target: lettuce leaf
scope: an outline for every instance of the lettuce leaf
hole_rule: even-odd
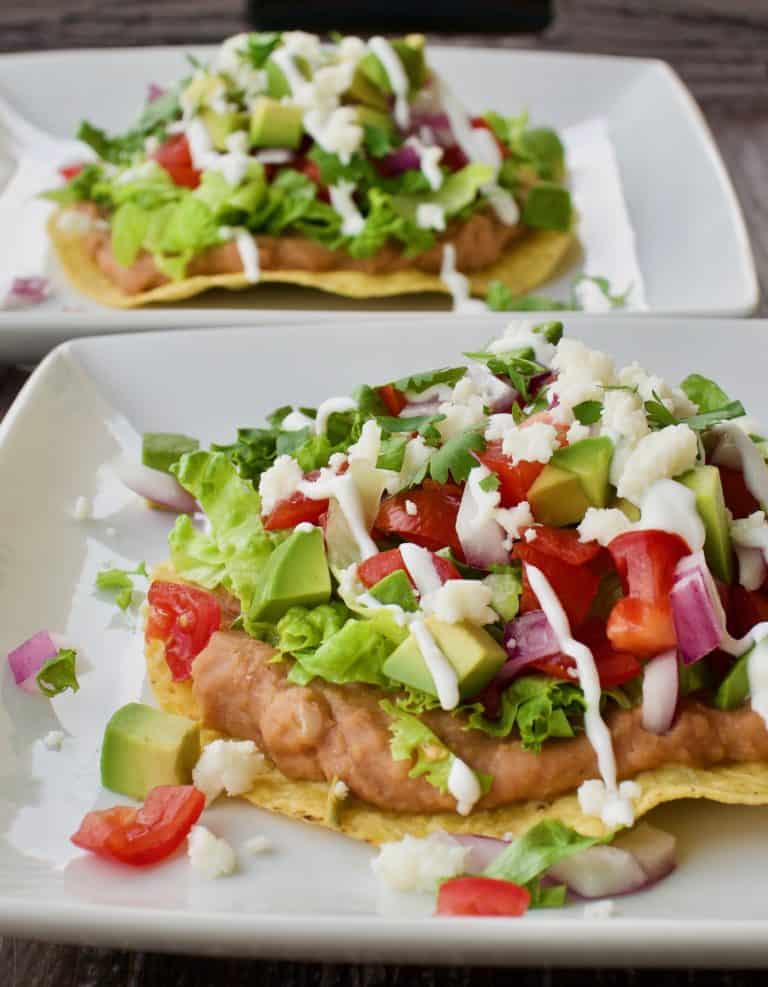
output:
[[[137,258],[149,228],[150,220],[150,214],[132,201],[128,201],[121,205],[112,217],[111,228],[111,245],[115,259],[124,266],[131,266]]]
[[[224,558],[213,536],[196,528],[189,515],[183,514],[178,517],[169,535],[169,542],[172,563],[176,572],[185,579],[208,589],[213,589],[220,585],[231,588]]]
[[[393,760],[413,760],[413,764],[408,777],[415,778],[423,777],[442,793],[448,792],[448,778],[454,755],[428,726],[417,717],[404,711],[391,702],[385,700],[380,702],[381,708],[391,717],[389,726],[391,737],[390,748]]]
[[[125,570],[117,568],[106,569],[97,573],[95,584],[97,589],[114,593],[117,605],[123,610],[127,610],[130,606],[133,599],[133,592],[134,586],[132,577],[137,576],[148,578],[148,575],[145,562],[140,562],[134,570]]]
[[[541,675],[519,677],[502,694],[500,716],[495,719],[488,718],[482,706],[475,704],[469,708],[467,729],[477,729],[490,736],[499,738],[508,737],[515,729],[519,734],[523,748],[538,751],[546,740],[553,738],[568,738],[574,736],[575,730],[581,723],[586,705],[582,692],[577,686]]]
[[[36,681],[42,694],[51,698],[69,689],[75,692],[79,691],[79,685],[76,675],[76,651],[71,649],[60,649],[55,656],[44,662],[37,674]]]
[[[557,863],[583,850],[600,843],[609,842],[611,838],[583,836],[557,820],[544,820],[530,829],[501,852],[483,872],[484,876],[512,882],[524,886],[540,877],[544,872]]]
[[[301,606],[291,607],[278,622],[276,629],[275,646],[280,651],[296,655],[317,649],[344,626],[350,615],[349,611],[343,603],[335,601],[312,608]]]
[[[383,664],[398,645],[379,628],[375,619],[365,620],[349,618],[341,629],[326,639],[315,651],[295,655],[296,664],[289,675],[290,680],[305,683],[315,677],[338,684],[361,682],[389,688],[392,684],[382,671]]]

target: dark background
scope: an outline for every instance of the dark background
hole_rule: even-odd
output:
[[[747,220],[763,295],[768,284],[768,0],[562,0],[555,4],[555,19],[543,34],[510,34],[493,29],[470,0],[465,0],[466,18],[461,34],[439,40],[467,44],[550,49],[666,58],[690,87],[706,115],[732,177]],[[409,968],[299,964],[177,957],[40,944],[0,938],[0,987],[231,987],[467,987],[480,987],[491,982],[499,987],[674,987],[738,987],[768,983],[765,973],[607,970],[576,971]],[[38,50],[44,48],[215,42],[248,26],[243,0],[0,0],[0,51]],[[0,367],[0,417],[6,411],[26,376],[21,370]],[[432,0],[422,7],[432,15],[441,5]],[[383,29],[373,16],[370,32]],[[759,313],[768,314],[765,300]]]

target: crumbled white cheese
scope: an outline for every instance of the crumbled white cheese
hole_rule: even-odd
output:
[[[65,739],[65,733],[60,730],[53,730],[44,735],[42,742],[45,748],[52,751],[61,751],[63,743]]]
[[[620,390],[610,390],[605,392],[601,417],[601,434],[626,437],[634,444],[650,432],[646,415],[641,398],[636,393]]]
[[[541,422],[534,422],[506,431],[502,441],[502,449],[505,455],[510,456],[513,465],[521,461],[548,463],[558,445],[558,433],[554,426]]]
[[[277,457],[272,466],[262,473],[259,484],[259,493],[261,498],[263,514],[268,514],[279,501],[288,498],[296,492],[303,478],[302,470],[294,458],[288,455],[282,455]]]
[[[84,496],[79,496],[75,501],[72,513],[74,520],[81,522],[91,519],[93,512],[93,508],[91,500]]]
[[[218,739],[205,747],[193,771],[194,786],[204,793],[209,804],[224,791],[231,796],[241,795],[250,791],[257,776],[266,770],[266,762],[264,756],[257,749],[253,741],[239,741]]]
[[[352,154],[358,150],[363,140],[363,129],[357,121],[357,109],[352,106],[339,106],[327,116],[320,111],[312,110],[305,113],[304,120],[304,127],[324,150],[338,155],[343,164],[348,164]]]
[[[543,334],[534,332],[535,322],[531,320],[514,320],[507,325],[504,335],[488,345],[488,351],[496,354],[508,352],[512,350],[528,347],[533,349],[536,361],[546,367],[550,366],[555,354],[555,346],[547,341]]]
[[[341,232],[345,236],[353,237],[358,235],[363,229],[365,225],[365,220],[353,198],[355,187],[354,183],[342,180],[335,185],[328,188],[332,207],[340,216],[342,220]]]
[[[535,522],[528,501],[523,501],[512,508],[497,508],[494,513],[494,518],[505,531],[511,540],[520,540],[522,530],[533,526]]]
[[[552,364],[553,369],[558,370],[558,376],[551,388],[558,398],[562,414],[586,400],[602,400],[604,386],[612,384],[615,378],[613,361],[607,354],[587,348],[581,341],[565,337],[558,342]]]
[[[234,872],[236,865],[236,858],[233,849],[224,839],[218,838],[206,827],[198,824],[193,826],[188,836],[188,856],[193,869],[209,879],[230,875]]]
[[[344,800],[349,796],[350,790],[347,784],[342,779],[338,779],[333,783],[332,791],[333,797],[338,800]]]
[[[445,212],[443,207],[438,204],[432,203],[421,203],[417,206],[416,215],[416,223],[418,227],[425,229],[433,229],[439,231],[444,231],[446,227]]]
[[[418,509],[416,503],[410,499],[406,499],[405,504],[405,508],[407,515],[415,517],[418,513]]]
[[[256,835],[245,841],[242,848],[245,852],[251,855],[256,855],[271,851],[273,848],[271,841],[266,837],[262,835]]]
[[[484,401],[480,396],[474,395],[464,403],[458,403],[454,401],[441,403],[438,408],[438,412],[446,418],[442,421],[435,424],[444,442],[480,424],[485,421]]]
[[[731,537],[735,545],[742,547],[759,548],[768,552],[768,524],[765,513],[759,509],[747,517],[731,521],[730,526]]]
[[[363,424],[359,439],[348,448],[348,462],[363,460],[375,467],[379,457],[381,442],[381,429],[374,419],[370,419]]]
[[[616,915],[617,911],[617,907],[613,901],[609,899],[598,900],[584,905],[582,914],[585,919],[601,920],[610,918]]]
[[[583,813],[600,819],[610,828],[633,825],[635,817],[634,802],[642,794],[639,785],[632,781],[621,782],[616,790],[609,790],[602,779],[590,779],[582,783],[577,792],[579,805]]]
[[[591,433],[590,428],[576,421],[574,421],[570,426],[566,434],[566,439],[568,444],[571,445],[582,440],[590,437]]]
[[[622,511],[614,508],[604,509],[589,507],[586,512],[582,521],[577,528],[580,542],[596,541],[603,546],[607,546],[611,540],[631,527],[631,523]]]
[[[644,494],[653,483],[662,478],[675,477],[692,468],[695,464],[698,452],[698,444],[696,433],[685,424],[671,425],[643,437],[628,456],[617,485],[618,495],[639,504]]]
[[[487,442],[491,442],[503,440],[505,434],[510,431],[518,427],[518,425],[513,415],[508,413],[498,413],[489,416],[484,435]]]
[[[499,618],[490,605],[492,598],[492,589],[479,580],[452,579],[447,581],[437,590],[424,597],[421,602],[424,612],[433,614],[440,620],[449,623],[458,623],[464,621],[481,626],[495,621]]]
[[[528,528],[524,533],[524,538],[527,543],[535,541],[538,536],[537,528]]]
[[[385,843],[380,846],[378,855],[372,862],[371,866],[378,879],[384,884],[398,891],[412,891],[433,892],[439,881],[459,875],[464,872],[469,849],[457,844],[447,833],[437,832],[421,839],[406,835],[401,841]]]

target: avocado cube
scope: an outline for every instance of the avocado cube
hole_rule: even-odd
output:
[[[412,92],[418,91],[426,83],[428,72],[425,56],[425,37],[420,34],[410,34],[404,38],[392,40],[392,47],[400,58],[408,78],[410,87]]]
[[[291,90],[287,80],[284,74],[277,64],[271,58],[266,61],[264,68],[265,68],[267,79],[267,86],[266,91],[268,96],[276,100],[291,96]]]
[[[560,527],[580,522],[591,504],[585,493],[579,475],[548,463],[528,492],[528,500],[536,520],[543,524]]]
[[[278,102],[277,100],[261,97],[255,103],[251,113],[250,128],[251,146],[262,147],[296,149],[300,146],[303,130],[303,112],[301,107]]]
[[[170,714],[141,703],[130,703],[117,710],[110,719],[105,730],[101,755],[101,779],[104,787],[141,801],[153,787],[165,785],[182,785],[191,783],[193,768],[201,753],[198,723],[184,717]]]
[[[180,459],[184,454],[195,451],[200,447],[197,439],[178,433],[144,433],[142,440],[142,463],[147,467],[166,472],[170,472],[170,467]]]
[[[224,80],[217,75],[201,74],[196,73],[184,91],[184,101],[196,107],[209,105],[217,95],[224,92],[226,88]]]
[[[633,523],[639,521],[641,516],[639,508],[633,503],[626,498],[616,498],[612,506],[622,511],[629,521]]]
[[[418,604],[410,582],[404,570],[397,570],[384,577],[369,590],[370,595],[379,602],[386,605],[395,605],[406,611],[413,612],[418,609]]]
[[[602,508],[607,504],[609,495],[609,475],[614,446],[610,438],[604,436],[583,439],[556,451],[550,461],[551,465],[575,473],[579,478],[584,491],[591,505]]]
[[[425,622],[437,645],[456,671],[460,696],[463,701],[478,694],[497,673],[508,657],[505,651],[484,629],[468,623],[450,624],[429,616]],[[397,681],[432,695],[437,695],[435,684],[414,637],[410,636],[396,649],[383,665],[384,674]]]
[[[351,101],[361,103],[374,108],[384,113],[388,113],[389,107],[387,93],[370,80],[359,64],[346,94]],[[373,57],[369,55],[365,58]]]
[[[249,621],[264,621],[276,623],[291,606],[315,606],[329,602],[331,594],[331,580],[326,556],[322,529],[314,527],[310,530],[296,528],[288,538],[275,549],[261,575],[249,615]]]
[[[524,225],[534,228],[545,229],[566,232],[571,229],[573,212],[571,199],[569,191],[565,187],[549,181],[539,183],[530,189],[523,207],[521,219]]]
[[[538,169],[542,177],[556,181],[562,180],[565,170],[565,152],[562,142],[556,132],[547,128],[533,128],[522,131],[521,142],[524,149],[529,152],[538,165]]]
[[[200,111],[200,117],[205,125],[215,149],[222,152],[227,150],[226,140],[233,133],[247,126],[247,115],[236,111],[217,112],[212,109],[207,108]]]
[[[734,561],[730,535],[729,523],[719,470],[716,466],[705,465],[695,467],[677,479],[694,493],[696,500],[696,508],[704,524],[705,532],[705,541],[704,550],[707,563],[715,576],[728,584],[734,581]]]
[[[380,111],[372,107],[360,104],[356,108],[356,114],[358,123],[362,126],[367,126],[374,127],[389,132],[393,131],[393,125],[391,117],[386,113]]]

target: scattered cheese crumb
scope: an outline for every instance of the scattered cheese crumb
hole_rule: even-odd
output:
[[[356,443],[350,446],[348,452],[349,462],[364,461],[375,467],[379,457],[381,442],[381,427],[372,419],[365,422],[362,428],[360,436]]]
[[[271,841],[263,835],[258,835],[247,839],[243,845],[243,849],[247,854],[256,855],[271,851],[273,848]]]
[[[614,901],[608,899],[587,903],[583,909],[583,917],[586,919],[594,919],[598,920],[611,918],[617,914],[617,908]]]
[[[604,509],[589,507],[586,512],[582,521],[577,528],[580,542],[596,541],[603,546],[607,546],[613,538],[631,528],[631,523],[622,511],[615,508]]]
[[[236,858],[233,849],[224,839],[218,838],[208,829],[201,825],[194,825],[191,830],[188,837],[188,857],[193,868],[205,877],[211,879],[232,874],[236,866]]]
[[[502,448],[504,454],[511,457],[513,466],[521,461],[547,463],[551,458],[554,451],[558,446],[558,433],[554,426],[541,422],[535,422],[524,427],[520,427],[507,431],[503,437]]]
[[[698,440],[695,432],[685,424],[669,425],[644,437],[631,452],[626,462],[617,486],[618,495],[638,504],[649,487],[659,479],[675,477],[695,466],[698,452]]]
[[[195,786],[206,795],[207,803],[213,802],[223,791],[232,796],[244,794],[251,789],[257,776],[265,771],[266,763],[265,758],[257,749],[253,741],[239,741],[218,739],[205,747],[193,771],[193,781]]]
[[[42,741],[44,746],[49,750],[54,751],[60,751],[65,737],[64,731],[54,730],[46,734]]]
[[[72,513],[73,518],[77,521],[82,522],[91,519],[93,511],[92,503],[89,498],[80,495],[75,501]]]
[[[333,454],[332,454],[329,460],[329,468],[336,474],[347,462],[347,457],[344,453],[338,452]]]
[[[537,530],[533,527],[526,529],[524,534],[524,538],[527,543],[533,542],[537,537]]]
[[[528,501],[523,501],[512,508],[497,508],[494,512],[494,517],[500,526],[505,530],[511,541],[520,539],[522,530],[533,526],[535,522]]]
[[[490,606],[492,595],[491,588],[478,580],[452,579],[447,581],[438,589],[422,598],[422,607],[426,613],[432,613],[440,620],[449,623],[459,623],[465,621],[479,625],[483,625],[495,622],[499,617]]]
[[[566,438],[569,445],[573,444],[589,437],[591,433],[589,427],[581,424],[577,421],[574,421],[569,428],[566,435]]]
[[[350,790],[346,783],[343,780],[339,779],[333,783],[333,794],[335,798],[342,800],[347,798]]]
[[[405,507],[406,513],[410,516],[416,516],[418,512],[417,506],[411,499],[406,499],[405,503]]]
[[[633,826],[635,819],[634,801],[641,795],[641,788],[634,781],[622,781],[616,789],[608,789],[604,781],[600,779],[589,779],[582,783],[577,792],[579,806],[585,815],[601,819],[606,826],[613,828],[620,826]]]
[[[436,426],[444,442],[484,422],[485,414],[483,399],[478,395],[473,395],[464,403],[447,402],[441,403],[438,407],[439,414],[445,416],[443,421],[438,422]]]
[[[446,229],[445,213],[444,209],[440,205],[431,203],[422,203],[417,206],[416,217],[417,226],[421,228],[442,231]]]
[[[378,855],[372,862],[371,866],[378,879],[384,884],[398,891],[414,891],[433,892],[438,882],[463,873],[469,849],[458,844],[446,833],[436,832],[422,839],[407,835],[400,841],[381,844]]]
[[[274,463],[261,476],[259,484],[259,491],[263,513],[268,515],[278,502],[287,498],[294,494],[303,479],[303,473],[298,463],[290,455],[282,455],[277,457]]]

